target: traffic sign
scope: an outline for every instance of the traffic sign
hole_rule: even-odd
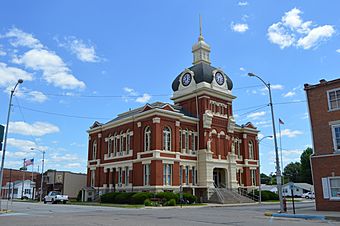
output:
[[[4,129],[5,127],[4,126],[0,124],[0,142],[4,141],[3,140],[4,134]]]

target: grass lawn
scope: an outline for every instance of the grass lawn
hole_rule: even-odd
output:
[[[111,207],[128,208],[143,208],[144,206],[145,205],[131,204],[114,204],[106,203],[90,202],[82,202],[72,201],[67,203],[69,205],[76,205],[93,206],[98,206]]]

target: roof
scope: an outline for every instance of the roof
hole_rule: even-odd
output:
[[[95,128],[95,127],[107,124],[126,118],[137,115],[149,109],[158,109],[169,110],[164,108],[167,106],[168,106],[174,110],[176,112],[184,114],[185,116],[192,117],[196,118],[196,116],[185,110],[180,106],[162,102],[156,102],[149,104],[149,103],[141,107],[134,109],[128,111],[120,114],[115,118],[103,124],[96,121],[94,123],[90,128]]]
[[[194,79],[196,83],[197,84],[203,82],[212,83],[213,79],[213,71],[218,69],[205,62],[201,62],[201,63],[196,64],[189,68],[188,69],[192,71],[194,74]],[[175,79],[172,84],[172,87],[173,91],[177,91],[179,87],[180,83],[180,78],[183,72],[181,72]],[[219,70],[226,78],[227,86],[230,91],[233,87],[233,84],[230,78],[223,71]]]
[[[320,87],[321,86],[329,85],[335,83],[340,83],[340,79],[336,79],[328,81],[324,80],[326,79],[321,79],[318,84],[313,85],[309,84],[308,83],[304,84],[304,89],[307,90],[308,90]]]
[[[305,190],[314,191],[314,186],[310,184],[306,183],[294,183],[294,186],[300,188],[304,189]],[[289,186],[289,183],[288,183],[283,186]]]

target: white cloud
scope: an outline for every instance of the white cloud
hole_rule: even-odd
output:
[[[275,85],[271,85],[271,89],[274,90],[280,90],[284,89],[284,86],[279,84],[273,84]]]
[[[5,38],[10,38],[10,44],[15,47],[20,47],[18,46],[33,48],[43,48],[43,46],[38,39],[34,38],[33,35],[22,31],[23,30],[18,29],[14,27],[15,28],[12,28],[4,35],[0,37]]]
[[[29,81],[33,80],[33,75],[21,69],[15,67],[11,67],[7,66],[7,64],[0,62],[0,86],[5,87],[11,89],[13,85],[14,85],[17,83],[18,79],[22,79],[25,81]]]
[[[247,31],[248,29],[248,24],[244,23],[235,23],[237,24],[231,23],[231,29],[235,32],[243,33]]]
[[[305,112],[301,118],[302,119],[309,119],[309,113],[307,112]]]
[[[248,2],[247,1],[241,2],[242,1],[238,2],[238,6],[247,6],[248,4]]]
[[[149,94],[145,93],[144,92],[143,96],[136,98],[136,100],[135,101],[140,103],[144,103],[148,102],[151,98],[151,96]]]
[[[279,22],[272,24],[268,29],[267,34],[269,41],[280,46],[281,49],[292,46],[301,47],[304,49],[309,49],[316,46],[321,42],[332,36],[335,32],[334,27],[330,25],[318,26],[319,27],[314,26],[312,21],[308,21],[304,22],[300,15],[302,14],[301,10],[294,8],[284,14]]]
[[[340,53],[340,49],[337,49],[336,52],[339,53]]]
[[[18,87],[15,94],[18,98],[19,97],[23,98],[32,102],[42,103],[46,101],[48,98],[45,94],[39,91],[32,91],[24,87]],[[11,87],[8,87],[6,91],[9,93],[11,89]]]
[[[241,67],[240,66],[240,71],[243,71],[244,73],[245,69],[246,68]]]
[[[39,150],[47,150],[47,147],[45,146],[40,146],[35,143],[35,142],[28,140],[24,140],[12,138],[8,138],[7,141],[9,146],[13,147],[25,152],[29,152],[34,151],[30,149],[33,148]]]
[[[284,94],[283,93],[283,97],[291,97],[296,95],[296,93],[292,91],[290,91],[288,92]]]
[[[253,120],[263,116],[267,114],[266,113],[265,111],[262,111],[260,112],[249,113],[251,114],[247,115],[247,119],[248,118]]]
[[[15,122],[10,122],[9,126],[9,130],[12,134],[13,133],[24,135],[28,135],[37,136],[39,137],[48,134],[56,133],[60,131],[58,127],[52,124],[45,122],[36,122],[32,124],[29,124],[25,122],[21,121],[17,121]]]
[[[43,73],[43,77],[47,82],[63,89],[70,89],[85,88],[85,83],[78,80],[75,76],[71,74],[70,70],[59,56],[53,52],[43,49],[32,49],[24,54],[24,55],[18,58],[14,59],[14,63],[22,64],[26,67],[30,68],[34,70],[41,70]]]
[[[281,137],[286,136],[290,138],[293,138],[299,135],[302,135],[303,133],[302,131],[296,130],[285,129],[281,131]],[[277,135],[278,136],[280,136],[279,132]]]
[[[66,42],[64,43],[59,43],[60,46],[65,48],[69,50],[74,54],[76,55],[78,59],[84,62],[97,62],[101,59],[96,55],[95,47],[93,45],[89,44],[85,44],[84,41],[75,37],[71,36],[72,37],[67,37],[65,38]]]
[[[311,30],[306,36],[299,39],[297,43],[297,45],[302,47],[305,49],[310,49],[310,48],[315,46],[322,41],[328,39],[326,38],[330,38],[335,32],[333,26],[329,25],[325,25],[323,26],[317,27]]]
[[[127,102],[131,100],[135,100],[133,101],[140,103],[145,103],[147,102],[151,99],[151,95],[145,93],[141,96],[139,96],[139,93],[132,88],[126,87],[124,87],[124,91],[128,94],[125,96],[123,96],[123,100],[126,102]],[[138,96],[140,97],[137,97]]]
[[[0,49],[0,56],[4,56],[8,54],[4,51]]]

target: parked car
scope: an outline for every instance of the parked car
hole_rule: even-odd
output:
[[[301,197],[303,198],[310,199],[315,199],[315,195],[314,192],[308,192],[303,194],[302,195]]]
[[[47,196],[44,197],[44,203],[46,204],[47,202],[51,202],[52,204],[61,203],[66,204],[68,200],[69,200],[67,195],[62,195],[60,192],[56,191],[52,191],[50,192],[49,192]]]

